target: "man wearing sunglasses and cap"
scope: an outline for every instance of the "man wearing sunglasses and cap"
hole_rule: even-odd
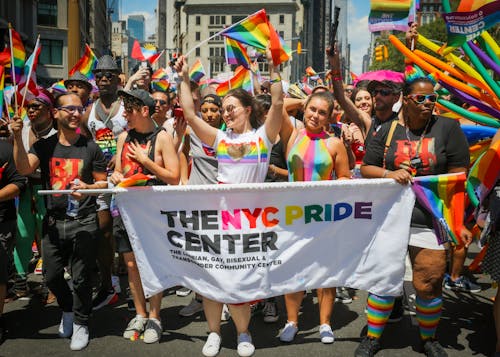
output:
[[[178,156],[174,146],[172,137],[161,127],[156,127],[151,117],[155,110],[155,102],[147,91],[140,89],[120,90],[119,95],[123,100],[125,110],[124,114],[130,130],[121,134],[118,138],[116,163],[114,171],[110,179],[113,184],[118,184],[130,176],[140,173],[152,176],[146,185],[162,185],[166,184],[175,185],[179,183],[180,173]],[[123,334],[126,339],[138,339],[141,334],[145,343],[154,343],[160,340],[162,333],[160,314],[161,301],[163,294],[159,293],[149,298],[150,308],[148,313],[139,271],[131,243],[119,215],[114,220],[114,235],[116,239],[117,251],[123,255],[127,267],[129,285],[135,308],[136,316],[130,321]]]
[[[68,189],[74,192],[69,195],[50,195],[45,198],[47,211],[43,223],[42,253],[46,283],[50,290],[54,293],[63,312],[59,328],[59,336],[65,338],[71,337],[70,349],[75,350],[83,350],[89,344],[89,319],[92,309],[92,275],[97,253],[97,243],[99,239],[95,197],[85,195],[77,191],[84,189],[100,189],[107,188],[106,173],[106,163],[103,153],[96,144],[78,133],[81,122],[81,115],[84,111],[80,97],[73,93],[67,93],[58,97],[52,110],[58,129],[57,133],[45,139],[41,139],[34,144],[27,153],[24,147],[21,133],[24,121],[19,117],[15,117],[11,125],[14,136],[14,160],[19,173],[25,175],[31,174],[40,166],[42,186],[49,190]],[[73,293],[70,289],[64,277],[64,266],[69,266],[72,278]]]
[[[107,161],[108,171],[108,177],[113,172],[116,152],[116,138],[127,128],[127,123],[123,116],[124,110],[122,102],[118,96],[118,87],[120,80],[118,76],[121,72],[113,58],[107,54],[99,59],[96,67],[93,71],[99,92],[99,99],[92,106],[87,118],[83,117],[87,128],[93,139],[102,150]],[[97,198],[99,226],[105,238],[99,242],[98,257],[98,263],[101,279],[100,287],[93,301],[93,309],[97,310],[109,304],[115,303],[118,299],[117,293],[121,291],[119,283],[113,286],[112,269],[114,258],[114,239],[112,233],[113,220],[110,210],[111,194],[101,194]],[[116,282],[120,281],[115,277]]]

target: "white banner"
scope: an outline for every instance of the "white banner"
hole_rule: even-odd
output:
[[[345,286],[369,291],[382,295],[401,295],[411,214],[415,198],[411,188],[402,186],[388,179],[337,181],[196,186],[165,186],[134,188],[116,195],[116,200],[129,235],[139,268],[146,297],[176,285],[183,285],[209,298],[226,303],[238,303],[312,288]]]

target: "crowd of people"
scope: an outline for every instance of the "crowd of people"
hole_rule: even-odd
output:
[[[304,99],[285,94],[279,72],[269,49],[265,53],[269,66],[268,87],[258,85],[254,96],[242,89],[233,89],[221,99],[211,86],[202,89],[190,80],[187,59],[181,55],[173,66],[178,75],[177,92],[151,90],[151,66],[138,65],[125,83],[112,56],[102,56],[93,72],[98,90],[96,96],[87,78],[78,71],[64,82],[67,93],[54,93],[42,88],[26,105],[27,117],[2,118],[0,149],[0,338],[4,338],[5,326],[1,317],[5,301],[25,296],[33,242],[40,252],[46,303],[55,298],[62,312],[58,336],[71,339],[71,350],[83,350],[89,343],[89,320],[93,311],[117,302],[121,288],[114,278],[115,258],[121,257],[128,280],[127,295],[135,315],[124,328],[123,337],[156,344],[161,338],[163,328],[160,315],[162,292],[146,299],[131,242],[111,194],[87,195],[84,190],[112,187],[140,172],[148,177],[147,185],[198,185],[295,181],[341,180],[364,178],[388,178],[406,186],[415,177],[468,171],[470,163],[468,143],[458,121],[440,116],[435,106],[438,96],[433,82],[425,77],[408,80],[380,79],[346,85],[341,76],[338,50],[327,52],[330,63],[331,87],[318,86]],[[423,352],[428,356],[448,356],[435,335],[441,317],[443,280],[446,288],[476,293],[480,288],[461,273],[465,248],[453,248],[453,268],[447,274],[447,244],[438,245],[430,213],[417,202],[412,213],[408,252],[413,272],[416,312]],[[276,297],[227,305],[195,293],[191,302],[178,312],[183,317],[204,311],[210,333],[202,350],[203,356],[217,356],[222,345],[221,321],[231,318],[237,331],[237,354],[250,357],[255,351],[249,326],[252,317],[261,311],[266,322],[273,323],[278,320]],[[380,339],[387,321],[400,319],[401,297],[369,294],[366,304],[367,331],[353,354],[358,357],[371,357],[381,348]],[[483,210],[489,213],[484,231],[490,244],[483,265],[494,281],[500,281],[499,190],[498,182]],[[335,339],[331,324],[335,301],[352,302],[343,286],[317,289],[320,341],[330,345]],[[287,320],[279,335],[281,342],[292,343],[300,327],[299,315],[304,291],[284,295]],[[71,194],[38,195],[39,189],[72,190]],[[466,248],[471,243],[472,234],[465,226],[460,235]],[[494,307],[495,322],[500,324],[500,305],[498,291]],[[407,33],[408,42],[419,35],[413,26]],[[500,327],[497,331],[496,356],[500,355]],[[179,294],[188,295],[189,289],[179,289]],[[491,144],[500,139],[498,132]],[[99,278],[95,287],[96,270]]]

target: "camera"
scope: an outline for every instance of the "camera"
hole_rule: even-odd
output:
[[[423,164],[422,159],[418,156],[416,156],[410,159],[410,166],[416,169],[420,169],[423,168]]]

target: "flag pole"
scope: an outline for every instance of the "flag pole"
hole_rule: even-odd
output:
[[[29,85],[29,81],[31,80],[31,76],[33,71],[33,69],[35,62],[36,57],[39,46],[40,35],[38,35],[34,50],[32,55],[35,55],[33,64],[30,65],[28,76],[26,80],[27,81],[24,90],[25,88],[21,104],[21,108],[23,108],[25,101],[25,100]]]
[[[259,12],[263,10],[264,9],[262,9],[258,11],[235,23],[228,27],[223,29],[206,39],[199,43],[194,47],[189,50],[184,56],[189,56],[189,54],[193,52],[195,49],[200,47],[204,44],[223,33],[224,32],[232,28],[246,20],[250,17],[253,16]]]
[[[11,54],[11,75],[13,83],[14,88],[16,88],[15,64],[14,61],[14,51],[12,37],[12,26],[10,21],[8,25],[9,29],[9,35]],[[17,115],[18,107],[17,94],[15,93],[14,92],[15,106],[15,112]]]

